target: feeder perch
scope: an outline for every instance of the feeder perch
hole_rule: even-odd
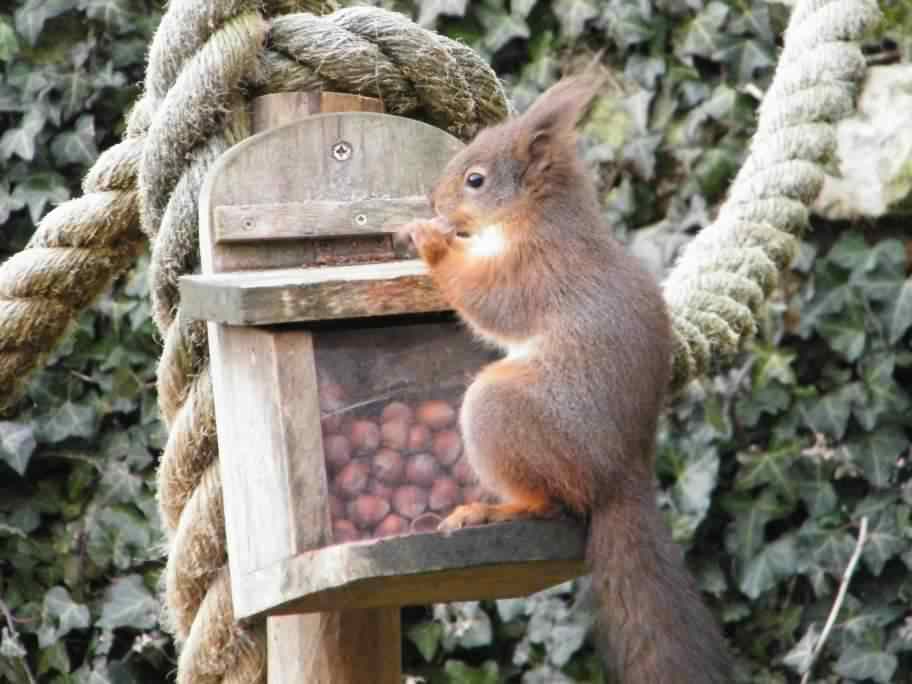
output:
[[[437,602],[518,597],[582,575],[585,535],[581,525],[568,521],[525,521],[468,528],[446,535],[435,531],[437,522],[458,504],[481,496],[462,451],[457,418],[460,399],[473,373],[493,358],[455,319],[433,285],[422,263],[392,238],[400,225],[431,212],[425,195],[461,142],[425,123],[380,113],[377,101],[353,96],[312,93],[268,96],[257,101],[254,120],[264,130],[227,151],[212,167],[199,201],[202,273],[180,279],[182,310],[192,318],[207,320],[235,619],[270,617],[269,681],[399,683],[399,606]],[[315,623],[304,620],[282,636],[277,616],[340,613],[339,633],[304,635]],[[331,663],[307,664],[272,651],[292,648],[294,641],[339,649],[341,656]],[[370,644],[340,646],[346,630]],[[343,662],[358,661],[371,671],[361,675]]]

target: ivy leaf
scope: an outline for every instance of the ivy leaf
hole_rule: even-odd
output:
[[[34,46],[47,20],[60,15],[76,6],[76,0],[27,0],[15,13],[16,28],[20,35],[26,38],[30,45]]]
[[[36,442],[32,426],[28,423],[9,421],[0,421],[0,460],[5,462],[20,475],[24,475],[32,455],[36,447]]]
[[[42,611],[42,625],[38,633],[40,647],[44,649],[74,629],[86,629],[90,623],[90,613],[88,607],[73,601],[66,588],[58,586],[49,590],[45,596]]]
[[[904,282],[896,298],[888,311],[888,324],[887,328],[888,336],[888,340],[891,345],[895,344],[905,335],[907,330],[912,326],[912,277]]]
[[[62,176],[54,172],[39,172],[28,176],[16,185],[13,191],[13,200],[27,205],[32,222],[38,224],[48,204],[56,204],[64,202],[70,198],[70,193]]]
[[[98,417],[95,407],[90,402],[77,403],[68,400],[61,404],[56,414],[43,416],[38,423],[37,436],[40,441],[50,443],[56,443],[71,437],[91,438],[96,432]]]
[[[106,629],[114,629],[120,627],[129,627],[140,630],[152,629],[157,624],[158,606],[156,599],[144,585],[141,576],[137,574],[115,579],[105,593],[104,599],[101,607],[101,617],[97,624]]]
[[[426,662],[430,663],[434,658],[440,644],[443,632],[443,628],[438,622],[430,621],[415,625],[408,631],[407,635],[410,641],[415,645]]]
[[[849,231],[840,235],[840,239],[836,242],[827,255],[827,260],[837,264],[849,271],[853,271],[858,267],[863,266],[869,257],[870,248],[861,233],[857,231]]]
[[[697,56],[709,59],[714,58],[718,50],[721,36],[720,31],[726,20],[730,11],[729,7],[721,2],[714,0],[706,5],[693,20],[687,23],[679,35],[676,53],[683,58]]]
[[[647,42],[653,38],[660,27],[656,17],[644,12],[635,3],[624,2],[609,5],[604,9],[602,19],[607,26],[612,41],[622,50],[626,50],[633,46]]]
[[[806,632],[799,642],[783,657],[783,663],[799,674],[804,674],[808,669],[813,661],[812,654],[819,636],[819,632],[815,624],[811,623]]]
[[[6,131],[0,139],[0,158],[7,160],[15,155],[27,161],[32,160],[35,155],[36,147],[36,138],[43,128],[46,120],[44,115],[39,108],[33,108],[25,114],[19,126]]]
[[[775,491],[789,499],[797,498],[797,485],[794,475],[791,471],[791,467],[798,455],[798,448],[796,444],[788,444],[777,449],[765,450],[756,449],[738,454],[738,461],[742,466],[739,470],[736,482],[736,489],[742,491],[753,489],[764,484],[770,484]]]
[[[773,491],[765,489],[759,497],[745,494],[733,495],[725,498],[724,507],[736,519],[729,526],[726,537],[726,546],[730,552],[735,554],[739,562],[746,565],[766,542],[765,535],[765,527],[768,522],[788,514],[794,506],[780,501]]]
[[[834,671],[840,675],[855,680],[871,679],[882,684],[888,684],[893,681],[893,677],[898,665],[898,660],[896,656],[890,653],[865,649],[855,646],[849,646],[841,655],[834,667]]]
[[[599,12],[593,0],[556,0],[552,5],[552,9],[560,24],[562,36],[572,41],[577,38],[583,33],[586,23],[598,16]]]
[[[837,496],[829,477],[823,475],[821,465],[817,463],[816,474],[798,478],[799,495],[807,508],[811,516],[818,518],[835,510],[838,502]]]
[[[696,525],[702,520],[709,508],[712,493],[718,481],[719,461],[718,453],[713,450],[707,450],[697,459],[688,461],[684,469],[679,475],[672,490],[672,496],[679,511],[697,518]]]
[[[888,486],[897,465],[897,459],[902,451],[908,447],[908,441],[903,432],[897,427],[887,426],[850,442],[845,448],[853,462],[860,466],[871,485],[878,487],[884,487]]]
[[[853,414],[865,430],[874,430],[885,414],[890,414],[903,415],[909,408],[909,399],[899,384],[894,379],[894,373],[896,357],[890,353],[869,355],[861,362],[861,371],[866,397],[853,405]]]
[[[797,571],[798,559],[795,536],[789,535],[773,543],[766,545],[761,552],[747,563],[740,574],[739,587],[743,593],[752,599],[756,599],[762,594],[772,588],[780,579],[791,576]]]
[[[835,576],[841,576],[854,551],[856,540],[842,529],[833,529],[823,528],[815,520],[809,520],[804,523],[799,531],[798,541],[801,549],[802,571],[813,570],[815,565]]]
[[[51,143],[51,152],[59,164],[78,164],[89,165],[96,159],[99,153],[95,143],[95,132],[94,117],[89,114],[83,114],[77,119],[75,130],[67,131],[56,136]]]
[[[839,317],[830,317],[822,321],[817,325],[817,329],[833,350],[839,353],[849,362],[857,361],[864,351],[867,337],[863,308],[858,306],[845,311]]]
[[[478,11],[480,20],[485,30],[482,42],[483,47],[491,53],[495,54],[509,43],[515,39],[525,39],[530,37],[530,29],[523,20],[500,9],[496,10],[490,7],[481,7]]]
[[[845,386],[819,397],[811,398],[801,403],[804,422],[813,432],[824,434],[836,441],[841,440],[845,435],[850,415],[855,404],[864,400],[864,393],[859,383],[851,383]]]
[[[435,25],[440,15],[459,17],[465,16],[468,0],[426,0],[420,3],[420,10],[418,22],[422,27],[431,27]]]
[[[10,192],[10,186],[8,181],[0,179],[0,225],[5,224],[12,212],[20,210],[25,206],[25,202],[20,199],[14,197]]]
[[[458,660],[451,659],[447,661],[444,667],[444,672],[448,679],[448,684],[497,684],[500,682],[499,669],[496,662],[492,661],[487,661],[478,668],[474,668]]]
[[[19,50],[19,46],[15,31],[8,21],[5,17],[0,17],[0,62],[8,62],[14,57]]]
[[[880,575],[886,562],[906,549],[908,545],[898,525],[895,512],[888,510],[879,516],[876,524],[869,529],[867,541],[862,555],[862,559],[870,571],[876,576]]]
[[[122,30],[129,26],[132,18],[129,6],[125,0],[79,0],[80,9],[83,9],[88,17],[102,21],[104,24],[117,30]]]
[[[756,78],[758,74],[775,66],[775,56],[771,46],[752,39],[745,39],[728,34],[715,55],[716,59],[733,67],[737,75],[737,80],[742,83],[746,83]]]

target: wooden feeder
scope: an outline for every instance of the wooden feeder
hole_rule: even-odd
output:
[[[468,481],[455,418],[461,396],[473,372],[492,358],[458,325],[420,263],[394,242],[392,234],[403,223],[431,212],[425,196],[447,161],[462,147],[457,139],[427,124],[381,113],[378,101],[354,96],[311,93],[266,96],[257,102],[253,117],[259,133],[227,151],[214,165],[199,199],[202,274],[180,279],[183,312],[209,322],[209,341],[235,619],[267,616],[269,682],[399,684],[401,673],[399,608],[404,605],[523,596],[583,574],[584,530],[569,521],[529,521],[468,528],[445,536],[432,530],[455,504],[479,495]]]

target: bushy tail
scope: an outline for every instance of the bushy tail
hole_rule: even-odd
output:
[[[608,680],[624,684],[731,684],[731,666],[724,641],[713,616],[704,604],[682,556],[651,496],[632,497],[592,511],[587,553],[598,603],[598,616],[601,652],[609,673]]]

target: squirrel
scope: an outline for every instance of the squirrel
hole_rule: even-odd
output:
[[[505,357],[483,368],[466,390],[459,418],[465,453],[484,488],[496,494],[503,503],[474,503],[458,507],[440,524],[442,530],[515,519],[557,517],[566,511],[589,520],[586,557],[598,603],[598,646],[607,669],[623,684],[719,684],[731,681],[731,664],[721,632],[703,601],[656,503],[654,466],[657,425],[671,379],[672,337],[669,315],[656,279],[612,235],[600,217],[596,191],[576,150],[578,123],[596,95],[602,80],[590,73],[561,80],[540,96],[524,114],[483,131],[448,163],[429,196],[434,218],[416,220],[404,227],[441,293],[475,335],[503,350]]]

